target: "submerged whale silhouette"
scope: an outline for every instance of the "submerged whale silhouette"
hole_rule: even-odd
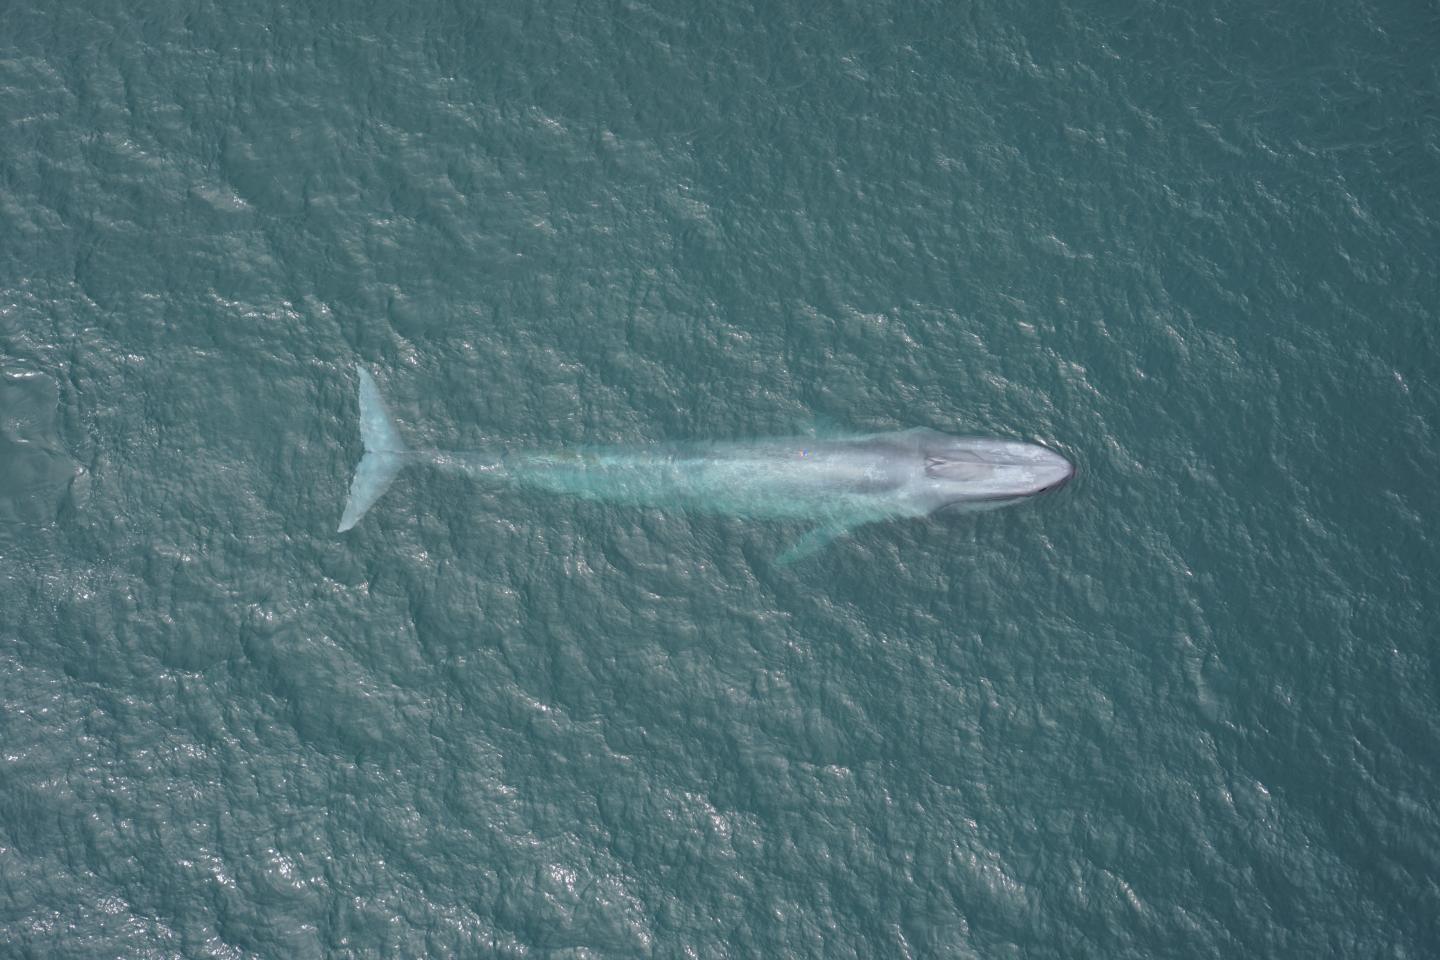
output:
[[[942,509],[991,510],[1062,486],[1074,473],[1070,461],[1043,446],[1015,441],[954,437],[924,428],[841,437],[761,439],[756,441],[649,445],[634,447],[591,447],[552,451],[495,449],[466,451],[412,450],[404,444],[369,372],[357,365],[360,430],[364,447],[338,529],[341,533],[355,526],[406,464],[424,463],[513,484],[596,500],[707,512],[747,518],[780,518],[812,521],[816,527],[778,559],[784,564],[807,556],[858,525],[893,518],[926,516]]]

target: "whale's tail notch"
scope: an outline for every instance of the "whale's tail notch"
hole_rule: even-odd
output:
[[[359,420],[364,453],[356,468],[338,531],[343,532],[353,528],[384,492],[409,459],[409,453],[387,409],[371,374],[357,363]]]

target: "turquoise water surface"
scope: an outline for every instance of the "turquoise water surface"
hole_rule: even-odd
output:
[[[1021,5],[993,3],[88,3],[0,3],[0,955],[20,957],[1426,957],[1440,955],[1440,665],[1435,640],[1440,384],[1440,19],[1430,3]],[[573,500],[432,471],[407,471],[353,532],[334,533],[359,449],[354,364],[371,371],[415,446],[627,444],[914,427],[1044,442],[1080,466],[1064,491],[1001,512],[868,525],[790,568],[774,562],[806,527]]]

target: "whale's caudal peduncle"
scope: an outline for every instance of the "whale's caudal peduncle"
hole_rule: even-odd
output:
[[[950,436],[927,429],[827,438],[785,438],[750,441],[545,450],[414,451],[405,446],[370,374],[358,365],[360,430],[365,452],[355,472],[338,530],[347,531],[361,519],[407,462],[421,462],[514,484],[597,500],[760,518],[786,518],[813,522],[816,528],[780,558],[785,563],[807,556],[857,525],[888,518],[925,516],[943,508],[986,511],[1062,486],[1075,472],[1068,459],[1044,447],[1024,442]]]

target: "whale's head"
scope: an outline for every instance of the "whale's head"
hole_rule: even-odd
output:
[[[1058,489],[1074,475],[1074,466],[1064,457],[1045,447],[1030,443],[976,438],[958,438],[936,434],[925,438],[920,451],[924,459],[924,474],[935,495],[947,505],[996,505]]]

